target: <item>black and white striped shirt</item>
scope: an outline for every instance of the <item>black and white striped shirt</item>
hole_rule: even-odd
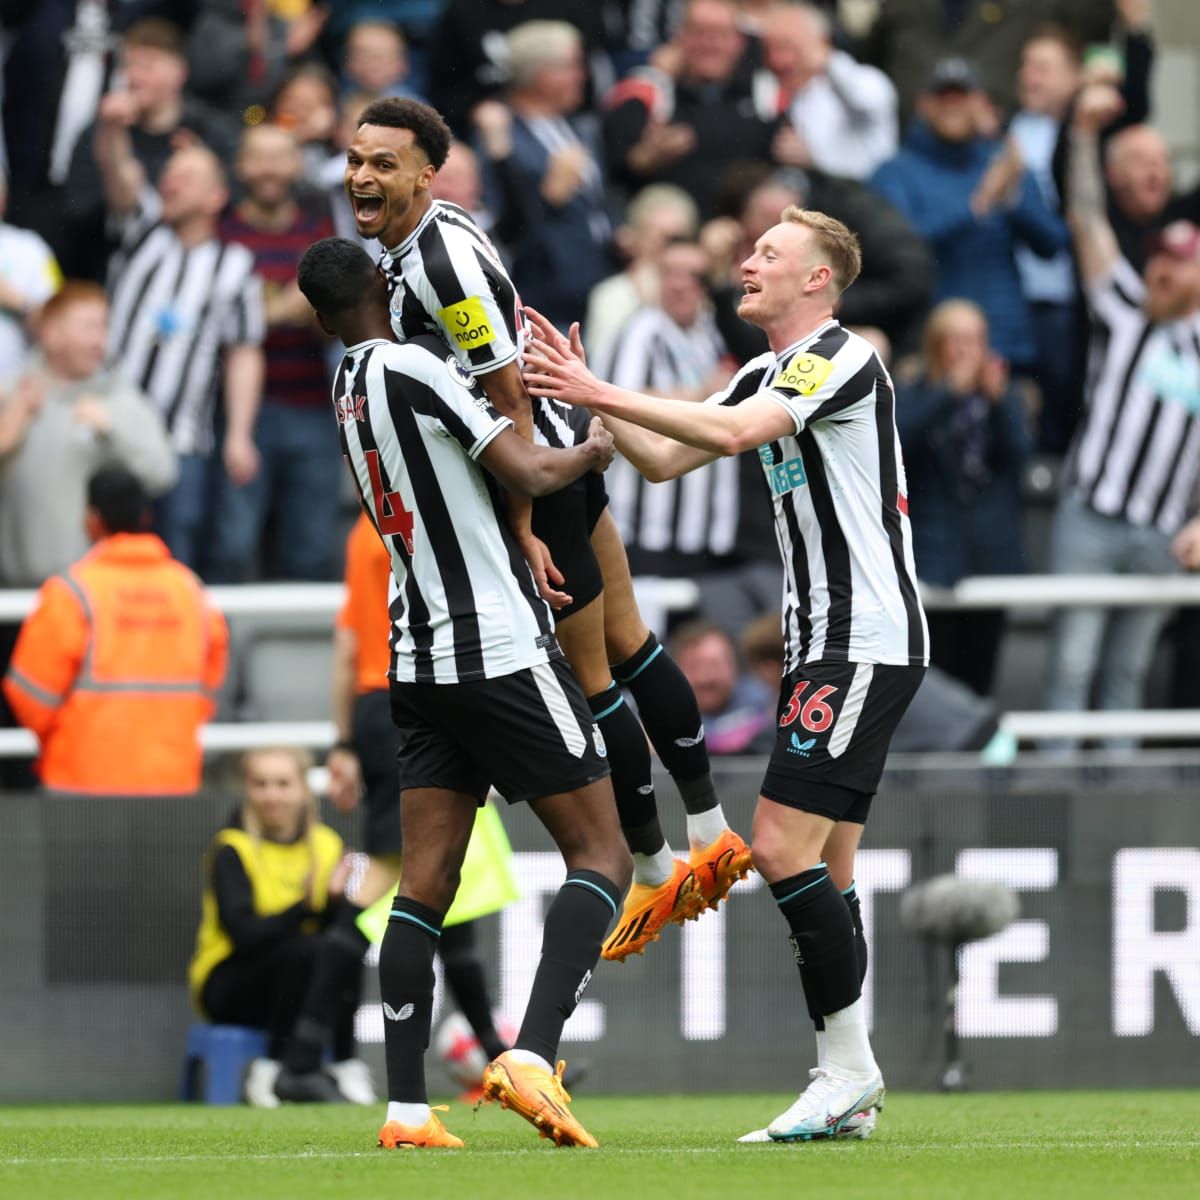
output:
[[[161,219],[161,202],[156,190],[145,188],[137,209],[121,222],[119,247],[110,265],[109,357],[149,397],[162,415],[174,448],[178,454],[207,455],[214,446],[213,411],[220,390],[224,350],[238,344],[260,344],[265,334],[261,281],[254,271],[254,256],[247,247],[212,239],[188,248]]]
[[[499,487],[475,460],[511,422],[493,409],[477,384],[436,336],[421,335],[403,345],[377,339],[348,348],[335,379],[332,397],[344,447],[365,510],[388,546],[392,564],[389,604],[391,620],[391,677],[401,682],[454,683],[505,676],[560,656],[548,608],[538,595],[528,565],[509,530]]]
[[[517,360],[523,346],[525,317],[518,295],[490,239],[459,206],[435,199],[417,226],[399,246],[385,252],[381,262],[389,282],[391,322],[397,338],[402,341],[425,332],[437,333],[458,356],[465,369],[473,375],[487,374]]]
[[[1065,471],[1065,484],[1098,512],[1173,535],[1195,510],[1200,479],[1200,312],[1163,323],[1152,322],[1144,312],[1145,288],[1142,279],[1128,261],[1120,257],[1111,276],[1085,288],[1094,323],[1085,388],[1085,416],[1069,451]]]
[[[795,421],[795,433],[758,448],[773,513],[784,568],[783,623],[787,672],[806,662],[833,660],[870,664],[928,665],[928,632],[917,588],[904,472],[895,420],[895,400],[891,380],[870,344],[832,320],[777,355],[768,351],[747,363],[725,390],[705,402],[734,405],[762,392],[784,407]]]
[[[605,475],[611,509],[628,551],[632,570],[639,574],[688,574],[720,563],[735,551],[739,519],[739,460],[724,457],[679,479],[656,483],[647,482],[629,462],[618,455]],[[642,309],[624,325],[596,370],[598,374],[620,388],[669,396],[702,386],[713,374],[726,350],[711,314],[704,312],[690,328],[679,327],[660,307]]]

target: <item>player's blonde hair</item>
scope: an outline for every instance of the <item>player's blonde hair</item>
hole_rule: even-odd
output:
[[[822,212],[804,209],[795,205],[789,205],[781,214],[781,221],[799,224],[809,229],[813,235],[813,240],[820,255],[831,269],[834,286],[839,294],[853,283],[861,271],[861,249],[858,237],[845,224]]]
[[[517,26],[508,33],[506,38],[511,85],[521,88],[531,86],[542,67],[560,65],[574,50],[582,45],[582,38],[576,27],[564,21],[546,20],[532,20]]]

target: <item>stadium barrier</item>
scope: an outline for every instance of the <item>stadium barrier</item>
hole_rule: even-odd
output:
[[[912,761],[889,765],[862,851],[858,881],[872,954],[866,994],[880,1059],[893,1089],[936,1087],[941,1074],[942,1006],[949,975],[946,954],[914,939],[899,924],[899,897],[908,884],[948,871],[1005,882],[1019,894],[1022,914],[1006,931],[964,949],[957,1025],[972,1087],[1200,1086],[1200,863],[1195,800],[1200,779],[1200,754],[1159,753],[1124,762],[982,768]],[[232,805],[230,797],[210,793],[191,798],[86,799],[24,794],[0,795],[0,1060],[0,1102],[170,1099],[174,1094],[191,1013],[184,978],[198,919],[202,853]],[[610,1092],[795,1088],[811,1063],[811,1037],[782,923],[757,877],[750,877],[721,911],[667,934],[642,957],[623,965],[602,964],[568,1027],[563,1056],[592,1063],[587,1090]],[[481,924],[481,941],[502,1011],[519,1015],[537,962],[540,921],[563,869],[526,807],[503,810],[524,894],[522,900]],[[746,830],[763,763],[753,759],[720,760],[717,783],[731,820]],[[367,1060],[382,1070],[378,1006],[366,1003],[358,1022]],[[685,845],[681,810],[669,780],[660,779],[661,808],[674,846]],[[354,820],[331,812],[327,818],[354,842]],[[377,995],[373,971],[367,973],[368,1001]],[[450,1090],[434,1069],[434,1090]]]

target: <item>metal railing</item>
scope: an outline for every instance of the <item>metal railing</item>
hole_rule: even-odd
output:
[[[1163,576],[1139,575],[1112,576],[1068,575],[982,576],[966,578],[952,588],[923,586],[923,600],[930,611],[984,609],[1041,610],[1072,606],[1109,607],[1200,605],[1200,574]],[[1041,711],[1011,711],[1000,716],[1000,726],[1020,742],[1054,738],[1088,738],[1133,737],[1147,742],[1200,738],[1200,710],[1136,710],[1074,713]],[[292,617],[333,618],[343,602],[343,585],[282,583],[211,587],[208,594],[228,617]],[[227,753],[267,744],[324,748],[334,741],[333,723],[323,721],[226,723],[209,725],[200,732],[205,753]],[[658,602],[668,609],[683,610],[696,606],[698,587],[691,579],[657,580]],[[31,610],[37,593],[31,590],[0,591],[0,621],[19,621]],[[0,730],[0,758],[29,756],[37,751],[34,738],[25,730]]]

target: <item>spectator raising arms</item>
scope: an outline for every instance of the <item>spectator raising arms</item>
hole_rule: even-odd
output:
[[[986,317],[970,301],[945,301],[929,316],[920,378],[897,389],[896,420],[905,457],[915,560],[922,581],[949,587],[968,574],[1012,574],[1025,569],[1020,534],[1022,469],[1032,448],[1022,399],[1010,385],[1006,364],[989,349]],[[989,693],[1004,622],[1003,610],[933,612],[929,616],[931,660],[983,696]]]
[[[278,1107],[275,1082],[322,944],[321,930],[340,910],[347,871],[341,838],[318,819],[315,801],[307,782],[310,755],[303,751],[267,748],[249,752],[242,762],[243,803],[212,842],[204,861],[205,879],[201,920],[188,975],[194,1003],[200,1012],[214,1022],[262,1028],[269,1033],[267,1058],[252,1062],[244,1087],[247,1101],[259,1107]],[[362,973],[356,970],[338,993],[333,1062],[327,1070],[344,1087],[343,1076],[366,1085],[366,1095],[349,1091],[347,1097],[371,1104],[375,1099],[363,1064],[355,1060],[354,1022]]]
[[[88,549],[82,517],[87,479],[103,466],[121,466],[134,473],[152,496],[167,490],[177,478],[176,460],[158,414],[138,388],[104,366],[108,324],[108,300],[100,285],[88,282],[69,281],[46,304],[37,323],[39,347],[19,374],[10,377],[0,398],[0,583],[7,586],[38,586],[53,574],[64,571]]]
[[[23,624],[3,686],[13,713],[40,741],[37,771],[46,789],[66,793],[121,795],[175,795],[197,791],[201,776],[200,727],[215,712],[215,695],[225,676],[228,638],[224,619],[206,598],[194,575],[171,557],[160,539],[148,532],[149,510],[145,492],[129,471],[107,467],[88,483],[86,530],[94,548],[65,573],[44,583],[34,610]]]

